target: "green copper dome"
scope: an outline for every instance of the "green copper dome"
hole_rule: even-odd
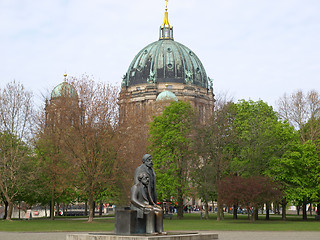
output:
[[[185,46],[171,39],[166,39],[160,38],[160,40],[150,44],[141,50],[135,57],[130,65],[128,70],[123,79],[123,86],[131,86],[146,83],[183,83],[208,88],[208,78],[205,70],[201,62],[194,52]]]
[[[76,98],[78,97],[76,89],[70,84],[65,81],[61,83],[54,88],[51,93],[51,99],[54,99],[63,96],[75,97]]]
[[[178,101],[178,99],[175,94],[170,91],[166,91],[168,90],[162,92],[157,96],[156,101]]]
[[[179,83],[200,86],[198,87],[208,88],[208,78],[205,70],[201,62],[194,52],[182,44],[174,41],[173,34],[173,27],[169,22],[168,9],[166,0],[166,6],[163,23],[160,27],[159,41],[153,42],[141,50],[135,57],[131,63],[127,72],[123,78],[122,87],[128,87],[136,85],[150,83],[148,84],[167,83]]]

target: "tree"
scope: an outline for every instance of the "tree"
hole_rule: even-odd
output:
[[[282,119],[287,120],[295,129],[300,130],[301,134],[300,137],[302,142],[305,142],[309,140],[314,140],[319,135],[320,131],[320,125],[314,120],[320,113],[320,97],[319,93],[314,90],[309,91],[306,95],[301,89],[289,95],[285,94],[279,99],[278,104],[279,113]],[[305,132],[306,129],[303,126],[308,122],[309,125],[308,132]]]
[[[236,115],[234,122],[234,126],[237,132],[238,142],[239,144],[237,149],[238,153],[236,157],[232,163],[233,171],[239,175],[250,176],[263,174],[264,170],[268,168],[270,159],[277,154],[282,153],[283,147],[279,137],[281,134],[281,130],[286,127],[281,125],[276,113],[271,106],[269,106],[261,100],[256,102],[252,101],[246,101],[242,100],[233,105],[235,109]]]
[[[80,191],[83,196],[87,197],[89,205],[89,222],[93,221],[94,209],[94,201],[98,199],[102,192],[113,189],[112,186],[115,183],[117,170],[117,147],[116,128],[118,121],[118,108],[117,103],[118,93],[118,89],[112,86],[101,83],[96,83],[86,77],[79,80],[75,79],[70,83],[76,88],[80,102],[77,114],[77,119],[67,131],[63,139],[63,150],[68,158],[71,159],[76,172],[76,188]]]
[[[233,102],[216,102],[215,110],[212,117],[206,125],[199,126],[195,135],[195,142],[194,146],[198,156],[195,159],[194,166],[195,170],[192,175],[195,186],[199,193],[199,195],[205,204],[205,216],[208,220],[208,206],[209,200],[213,201],[218,199],[217,183],[226,172],[229,167],[230,161],[233,156],[233,146],[235,143],[236,137],[236,133],[233,128],[233,121],[234,115],[232,106]],[[219,221],[222,208],[221,204],[218,201],[218,219]]]
[[[72,187],[74,183],[74,168],[71,168],[72,162],[66,156],[60,144],[61,138],[66,132],[62,130],[64,128],[57,128],[57,124],[53,129],[47,126],[42,131],[38,133],[38,138],[35,144],[36,148],[37,160],[34,167],[37,169],[37,180],[34,181],[34,195],[37,196],[37,202],[44,204],[50,203],[50,219],[54,221],[54,212],[55,204],[61,196],[63,196],[67,191],[67,189]]]
[[[230,177],[224,178],[218,182],[219,200],[228,206],[242,206],[247,208],[249,216],[250,218],[250,210],[255,210],[260,208],[265,203],[279,200],[282,194],[277,184],[267,177],[257,176],[253,176],[246,178],[239,176]],[[252,220],[255,220],[254,214],[252,214]]]
[[[301,89],[289,95],[285,94],[279,99],[278,104],[279,112],[281,117],[289,122],[297,130],[299,134],[300,140],[302,144],[309,141],[317,145],[317,152],[320,148],[320,124],[319,120],[320,100],[320,96],[318,92],[314,90],[309,91],[308,93],[304,93]],[[319,202],[319,199],[315,200]]]
[[[53,216],[54,203],[58,200],[62,202],[67,203],[72,200],[72,196],[76,196],[81,199],[86,199],[89,204],[89,222],[93,221],[95,201],[100,200],[106,196],[111,196],[110,191],[119,191],[113,186],[116,180],[118,170],[117,151],[118,140],[116,136],[118,121],[118,108],[117,104],[118,88],[102,83],[96,83],[84,75],[82,79],[73,79],[62,84],[63,87],[54,92],[49,102],[47,102],[45,111],[42,115],[42,119],[39,130],[38,139],[36,143],[39,160],[38,166],[42,171],[41,178],[45,184],[46,188],[50,189],[51,203],[51,219]]]
[[[189,178],[190,162],[192,158],[191,138],[192,128],[194,124],[194,119],[193,110],[190,103],[180,101],[178,102],[173,102],[167,107],[166,107],[161,115],[154,118],[150,125],[150,148],[154,161],[154,167],[157,177],[157,182],[159,198],[168,200],[172,197],[177,200],[178,208],[178,217],[183,218],[183,198],[189,188]]]
[[[320,159],[317,153],[317,149],[315,144],[310,141],[303,143],[298,141],[293,144],[291,149],[286,152],[280,159],[274,159],[274,164],[272,164],[271,172],[276,180],[280,181],[285,185],[284,190],[288,199],[292,201],[301,202],[303,205],[303,219],[307,221],[307,213],[306,206],[308,202],[311,202],[320,198],[319,194],[320,174]]]
[[[74,184],[75,176],[76,171],[71,158],[67,154],[65,144],[65,138],[70,130],[77,124],[79,124],[81,112],[79,108],[78,96],[73,86],[65,82],[64,82],[61,89],[56,93],[51,96],[50,100],[46,99],[46,104],[44,109],[39,112],[37,120],[37,129],[34,143],[37,160],[35,164],[37,177],[38,180],[33,183],[36,187],[34,187],[34,195],[37,196],[39,203],[46,204],[50,203],[50,219],[54,221],[54,211],[55,205],[61,197],[65,196],[70,190]]]
[[[132,185],[134,173],[135,170],[141,163],[142,156],[147,152],[147,140],[149,133],[149,122],[152,120],[148,119],[155,114],[151,114],[152,108],[146,104],[147,106],[143,107],[138,105],[134,102],[130,102],[130,99],[122,100],[122,104],[119,108],[120,112],[119,121],[119,125],[117,128],[118,141],[119,149],[118,154],[120,159],[119,163],[124,165],[120,168],[123,173],[122,176],[132,176],[131,178],[125,177],[122,178],[120,184],[125,191],[124,200],[127,204],[130,203],[130,190]]]
[[[31,128],[33,107],[32,98],[32,93],[24,89],[23,85],[14,81],[6,85],[5,89],[0,89],[0,131],[1,135],[0,139],[1,151],[0,162],[1,166],[0,171],[0,188],[8,204],[8,210],[7,219],[11,221],[11,217],[13,208],[13,202],[19,191],[19,187],[24,183],[25,174],[22,170],[24,165],[28,160],[30,153],[30,151],[26,144]]]
[[[237,134],[238,143],[235,149],[237,156],[231,161],[231,170],[235,175],[248,177],[251,176],[265,176],[270,166],[271,159],[281,157],[287,149],[294,137],[293,132],[293,128],[286,123],[280,121],[276,113],[271,106],[269,106],[261,100],[256,102],[252,101],[246,101],[242,100],[235,104],[234,105],[236,115],[234,122],[234,129],[236,130]],[[256,208],[255,217],[259,216]]]

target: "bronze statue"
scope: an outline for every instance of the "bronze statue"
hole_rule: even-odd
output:
[[[146,225],[146,233],[155,233],[153,232],[163,233],[163,210],[157,205],[156,182],[156,176],[154,171],[152,167],[153,165],[152,158],[150,154],[145,154],[142,159],[142,164],[137,168],[135,172],[134,181],[135,185],[131,189],[131,209],[137,211],[137,224],[137,228],[139,232],[142,225]]]
[[[149,177],[149,186],[148,186],[150,193],[152,199],[154,203],[157,203],[156,183],[156,176],[154,171],[152,167],[153,165],[152,158],[150,154],[145,154],[142,159],[142,161],[143,163],[136,169],[134,177],[134,184],[136,184],[139,182],[138,179],[138,175],[143,172],[144,172],[148,173]]]
[[[150,194],[149,187],[149,174],[145,172],[140,172],[137,177],[138,181],[131,189],[131,209],[137,211],[137,218],[144,219],[142,218],[146,217],[146,233],[152,233],[156,232],[161,233],[163,232],[163,212],[161,208],[154,203]],[[155,220],[154,218],[155,215]]]

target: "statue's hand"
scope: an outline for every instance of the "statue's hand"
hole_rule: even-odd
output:
[[[145,206],[143,210],[145,214],[149,214],[152,209],[153,211],[153,207],[150,205],[146,205],[148,206]]]
[[[154,205],[154,210],[157,211],[162,211],[162,208],[160,206],[156,205]]]

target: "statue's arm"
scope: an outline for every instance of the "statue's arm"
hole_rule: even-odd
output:
[[[139,190],[135,184],[131,189],[131,203],[135,206],[142,209],[148,207],[149,205],[147,206],[139,200],[138,196],[139,194]]]

